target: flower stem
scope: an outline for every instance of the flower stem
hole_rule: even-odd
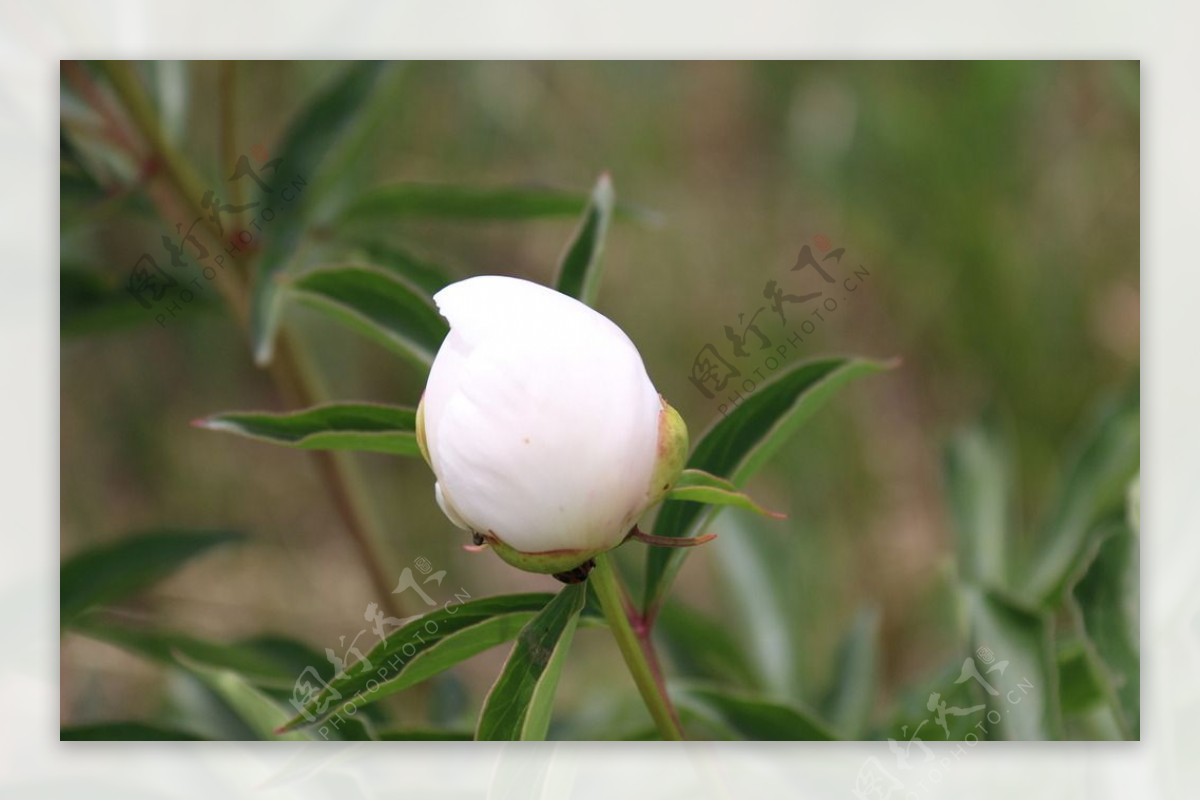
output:
[[[404,617],[402,606],[387,576],[381,552],[383,537],[359,486],[353,461],[347,454],[312,450],[311,455],[350,538],[356,549],[381,606],[395,617]],[[203,179],[189,160],[168,141],[159,124],[157,113],[129,64],[122,62],[103,62],[102,67],[135,131],[163,167],[177,200],[203,221],[211,236],[218,242],[224,242],[223,234],[204,211],[200,199],[204,192]],[[300,408],[314,405],[322,399],[315,371],[289,330],[284,326],[278,334],[275,358],[267,369],[285,403]],[[249,327],[249,270],[240,258],[232,257],[235,271],[228,275],[218,270],[216,284],[242,329]],[[232,70],[222,70],[220,86],[225,114],[222,142],[227,158],[232,149]],[[135,140],[116,119],[112,125],[134,156],[138,155]],[[69,74],[81,83],[88,78],[82,70],[71,66]],[[97,104],[97,111],[106,116],[110,110]],[[102,98],[92,91],[92,101],[99,104]]]
[[[636,613],[629,604],[612,563],[610,554],[604,553],[595,557],[595,566],[589,577],[611,631],[641,695],[664,740],[683,740],[683,733],[677,717],[667,695],[652,647],[647,629],[642,636],[635,629]]]

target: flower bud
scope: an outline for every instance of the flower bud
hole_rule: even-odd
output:
[[[645,510],[660,500],[681,472],[687,451],[687,430],[680,416],[654,389],[636,347],[614,323],[581,302],[539,284],[508,277],[480,275],[445,287],[433,298],[451,328],[434,361],[417,416],[417,440],[436,477],[435,496],[446,516],[515,567],[539,573],[566,573],[621,543]]]

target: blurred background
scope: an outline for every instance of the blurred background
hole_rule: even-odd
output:
[[[788,356],[789,362],[840,354],[900,359],[899,367],[841,390],[751,482],[748,492],[789,520],[764,522],[727,510],[718,522],[719,540],[691,554],[674,589],[675,615],[702,614],[729,634],[731,646],[758,655],[768,688],[806,706],[820,707],[837,672],[840,643],[865,619],[875,629],[877,683],[869,701],[867,736],[884,736],[909,691],[924,699],[946,665],[962,661],[962,622],[955,603],[955,531],[942,470],[945,450],[955,433],[984,417],[1005,434],[1014,482],[1011,545],[1017,555],[1035,550],[1038,523],[1064,482],[1064,466],[1096,406],[1137,383],[1139,364],[1139,79],[1137,63],[399,63],[383,68],[348,142],[324,162],[314,220],[374,186],[403,182],[482,186],[545,185],[586,193],[606,170],[621,201],[639,209],[609,230],[598,305],[640,348],[652,379],[698,436],[721,412],[689,379],[694,358],[708,342],[729,354],[724,329],[763,306],[767,281],[794,288],[796,254],[818,241],[846,251],[831,272],[868,271],[858,287]],[[131,624],[227,643],[268,633],[341,654],[365,626],[364,609],[378,599],[310,455],[189,427],[189,422],[221,410],[282,408],[280,395],[252,358],[247,336],[210,288],[161,327],[122,290],[132,263],[188,217],[156,215],[153,184],[162,164],[124,164],[109,156],[91,101],[110,96],[100,69],[64,63],[62,97],[64,166],[61,198],[63,285],[61,373],[61,516],[63,557],[152,528],[221,528],[245,532],[247,542],[207,554],[118,611]],[[229,177],[229,152],[273,155],[290,119],[346,68],[335,63],[138,64],[170,140],[215,184]],[[392,581],[421,558],[445,574],[443,596],[557,589],[556,583],[459,550],[465,539],[437,510],[429,471],[422,461],[364,454],[352,460],[384,537],[382,570]],[[186,675],[93,638],[67,632],[61,659],[62,725],[114,719],[190,720],[211,736],[240,736]],[[494,272],[550,283],[577,219],[571,215],[526,221],[364,220],[351,223],[459,277]],[[310,353],[325,398],[416,405],[424,378],[414,367],[317,313],[288,309],[287,322]],[[650,725],[606,631],[582,629],[563,676],[555,735],[590,739]],[[443,681],[399,694],[384,704],[395,720],[461,723],[475,714],[507,651],[501,647],[472,660]],[[316,224],[294,268],[320,263],[329,233]],[[782,343],[787,330],[768,308],[759,319],[764,334]],[[663,642],[670,673],[700,672],[694,665]],[[630,574],[640,571],[645,546],[630,543],[620,553]],[[108,291],[116,298],[100,314],[81,300]],[[233,122],[222,126],[222,95],[235,98]]]

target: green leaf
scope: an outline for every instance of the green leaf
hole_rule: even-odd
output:
[[[484,702],[476,734],[477,740],[544,740],[549,725],[554,697],[565,658],[586,599],[587,584],[580,583],[566,586],[522,630],[498,678]]]
[[[60,271],[60,331],[63,337],[67,337],[130,327],[152,321],[154,314],[140,306],[132,296],[112,281],[108,281],[95,271],[81,269],[65,268]]]
[[[207,739],[199,735],[184,731],[136,721],[111,721],[107,722],[61,727],[60,732],[60,741],[195,741]]]
[[[302,274],[290,283],[288,294],[304,304],[328,313],[341,322],[427,369],[450,328],[428,297],[391,273],[378,267],[363,265],[345,265],[318,269]]]
[[[270,443],[306,450],[358,450],[411,456],[420,454],[415,433],[415,410],[409,408],[363,403],[330,403],[290,413],[251,412],[233,412],[217,414],[194,422],[194,426],[215,431],[221,431]]]
[[[590,305],[594,305],[598,291],[601,272],[601,259],[605,238],[614,207],[615,197],[611,180],[608,173],[603,173],[595,186],[578,228],[561,261],[555,286],[557,290]]]
[[[62,222],[66,222],[68,205],[86,206],[99,204],[108,198],[109,194],[87,166],[87,161],[68,132],[69,128],[65,125],[60,128],[60,208]]]
[[[1126,495],[1126,499],[1127,510],[1126,521],[1135,536],[1140,535],[1141,510],[1140,474],[1134,476],[1128,488]]]
[[[180,60],[162,60],[142,63],[153,95],[153,99],[166,140],[172,145],[179,146],[187,129],[187,120],[193,83],[189,62]]]
[[[215,692],[193,669],[196,664],[235,675],[278,705],[290,701],[299,682],[309,680],[315,670],[323,682],[332,678],[333,667],[324,656],[303,643],[276,635],[259,635],[233,643],[219,643],[203,640],[187,634],[131,625],[95,615],[84,615],[70,627],[77,633],[110,644],[136,656],[170,667],[181,667],[208,691],[202,696],[209,701],[192,700],[200,705],[185,712],[182,718],[191,725],[213,714],[214,702],[221,711],[216,719],[226,721],[225,725],[199,727],[205,739],[243,739],[253,728],[221,694]],[[322,739],[340,740],[371,739],[370,727],[378,715],[369,707],[352,719],[344,719],[333,731],[321,730]]]
[[[225,530],[156,530],[130,536],[116,542],[91,548],[68,558],[60,566],[60,614],[63,624],[67,623],[87,609],[113,603],[139,593],[178,570],[189,561],[217,546],[244,540],[243,534]]]
[[[824,741],[837,739],[833,732],[814,715],[800,709],[753,695],[734,691],[703,687],[686,687],[671,693],[672,697],[679,706],[727,730],[740,739],[760,741]]]
[[[73,108],[63,108],[63,123],[60,127],[60,162],[59,211],[60,229],[63,233],[61,255],[66,261],[70,250],[69,241],[76,240],[84,252],[94,252],[94,248],[83,241],[92,242],[90,238],[76,238],[74,229],[106,225],[113,215],[127,214],[132,218],[143,217],[148,219],[156,216],[155,207],[145,191],[138,191],[140,187],[126,183],[119,175],[127,175],[126,169],[134,169],[129,157],[106,138],[95,137],[92,123],[86,121],[93,112],[82,110],[80,101],[74,99],[68,94],[63,97]]]
[[[318,173],[323,159],[345,134],[368,97],[383,66],[377,62],[358,62],[347,68],[340,78],[324,89],[293,119],[275,155],[281,160],[276,171],[282,176],[297,176],[307,184],[307,178]],[[256,270],[251,302],[251,324],[252,342],[256,363],[267,364],[271,361],[275,334],[279,324],[282,310],[277,276],[286,266],[297,249],[308,222],[313,203],[307,193],[301,193],[292,208],[281,210],[273,220]],[[258,202],[265,204],[267,195],[259,195]]]
[[[761,681],[745,658],[742,647],[732,638],[724,627],[698,610],[677,600],[669,600],[662,607],[654,630],[674,668],[674,674],[687,678],[707,680],[758,689]]]
[[[262,674],[270,678],[255,682],[257,686],[273,689],[279,688],[279,679],[287,679],[286,689],[292,690],[292,680],[310,666],[321,666],[322,674],[331,677],[335,669],[322,652],[306,643],[283,635],[268,633],[260,633],[237,641],[226,647],[253,660]],[[225,665],[219,661],[203,655],[194,655],[193,659],[215,666],[226,666],[244,673],[248,673],[234,665]],[[187,650],[176,648],[188,654]]]
[[[201,639],[185,633],[133,625],[105,616],[91,614],[78,617],[71,624],[71,630],[88,637],[109,644],[149,660],[168,665],[178,665],[180,656],[211,666],[228,669],[240,674],[260,688],[290,689],[296,678],[296,672],[286,665],[265,656],[263,650],[253,640],[242,643],[219,643]]]
[[[473,733],[469,731],[426,729],[388,730],[380,733],[378,739],[384,741],[468,741],[473,740]]]
[[[687,467],[705,471],[740,486],[769,459],[836,390],[852,379],[888,368],[888,364],[856,359],[832,358],[805,362],[783,372],[776,378],[759,386],[756,391],[716,423],[700,439],[688,460]],[[649,611],[657,605],[686,554],[678,549],[650,548],[647,555],[644,608]],[[705,523],[705,506],[689,501],[668,500],[663,504],[652,531],[659,536],[685,537]]]
[[[690,468],[682,471],[676,482],[667,493],[666,498],[678,501],[688,501],[717,506],[732,506],[770,517],[782,519],[784,515],[764,509],[747,495],[739,491],[730,481],[695,468]]]
[[[1077,640],[1072,640],[1059,645],[1056,658],[1059,676],[1060,704],[1064,713],[1079,714],[1107,702],[1105,683],[1106,679],[1100,676],[1087,645]]]
[[[960,654],[935,675],[921,679],[903,690],[898,698],[892,719],[884,732],[885,736],[901,743],[909,743],[915,738],[924,741],[963,741],[970,736],[983,740],[996,739],[996,727],[988,722],[986,695],[980,683],[964,673],[964,661]],[[940,719],[935,712],[942,704],[948,712]],[[976,669],[985,671],[988,665],[975,660]],[[929,707],[932,703],[935,707],[932,715]],[[914,747],[914,752],[919,752],[919,747]]]
[[[729,514],[713,522],[713,530],[720,536],[707,547],[718,578],[719,602],[734,622],[732,629],[740,650],[754,666],[764,688],[775,698],[800,698],[801,688],[797,657],[806,650],[803,638],[797,636],[796,617],[802,605],[811,601],[795,592],[795,575],[788,542],[792,534],[759,518],[741,514]]]
[[[1064,719],[1065,732],[1063,736],[1064,740],[1117,741],[1128,738],[1122,730],[1111,707],[1103,702],[1074,713]]]
[[[994,424],[981,424],[959,434],[947,449],[944,468],[946,487],[955,527],[959,573],[962,580],[1000,589],[1006,589],[1006,543],[1012,535],[1012,473],[1010,460]]]
[[[1106,695],[1112,706],[1122,732],[1128,739],[1140,739],[1140,696],[1138,539],[1127,524],[1121,523],[1112,527],[1102,539],[1094,559],[1073,593],[1089,644],[1105,682]]]
[[[1026,577],[1020,596],[1040,605],[1050,605],[1065,592],[1071,576],[1080,569],[1089,551],[1090,536],[1100,530],[1098,524],[1110,518],[1124,516],[1127,489],[1139,470],[1140,426],[1138,387],[1133,386],[1121,399],[1101,411],[1099,419],[1087,436],[1067,475],[1065,486],[1046,524],[1037,539],[1037,549],[1030,557],[1023,572]]]
[[[430,297],[454,280],[444,267],[417,256],[405,249],[397,246],[377,241],[366,241],[357,244],[357,249],[362,252],[368,262],[379,266],[393,273]]]
[[[240,674],[226,668],[210,666],[180,654],[176,657],[184,667],[206,685],[231,708],[259,739],[270,740],[317,740],[317,735],[307,732],[281,732],[280,730],[288,719],[288,712],[284,705],[253,686]]]
[[[477,188],[458,186],[423,184],[398,184],[369,191],[346,209],[345,218],[366,218],[381,217],[391,220],[405,217],[465,220],[514,220],[577,215],[586,207],[586,198],[579,193],[554,189],[529,187],[505,188]]]
[[[60,272],[60,333],[65,338],[125,329],[155,322],[155,311],[143,308],[123,286],[95,270],[65,266]],[[211,310],[215,307],[205,294],[198,294],[188,308]]]
[[[972,645],[976,653],[992,656],[992,661],[971,658],[982,678],[992,689],[985,694],[990,716],[993,711],[999,720],[988,719],[988,739],[1029,740],[1043,741],[1056,738],[1060,732],[1056,657],[1049,616],[1026,609],[994,592],[968,587],[963,592],[971,634]],[[980,662],[987,664],[987,669],[981,668]]]
[[[544,608],[552,596],[544,592],[486,598],[449,605],[409,622],[390,634],[367,654],[364,660],[349,667],[318,693],[305,701],[300,712],[288,722],[287,729],[293,729],[316,724],[337,710],[333,703],[353,698],[356,705],[362,706],[414,685],[483,651],[513,639],[537,612]]]
[[[855,740],[864,737],[874,705],[879,669],[878,645],[880,618],[876,609],[865,609],[858,614],[839,648],[835,664],[832,684],[822,704],[823,715],[843,739]]]
[[[371,189],[346,209],[342,219],[361,219],[382,218],[390,221],[406,217],[466,220],[514,220],[579,215],[587,205],[587,197],[577,192],[535,187],[478,188],[459,186],[408,183]]]

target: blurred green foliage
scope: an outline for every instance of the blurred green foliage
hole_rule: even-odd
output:
[[[751,481],[752,494],[768,507],[789,513],[785,524],[726,510],[715,529],[724,536],[696,551],[663,610],[657,636],[675,676],[687,724],[713,736],[963,737],[986,711],[930,723],[940,703],[997,712],[986,737],[1137,737],[1136,527],[1127,521],[1129,484],[1138,469],[1139,68],[1134,63],[340,63],[138,64],[168,144],[197,165],[205,187],[223,186],[234,168],[230,156],[283,157],[309,184],[300,207],[280,212],[248,254],[287,279],[259,287],[304,295],[323,309],[261,305],[254,330],[260,356],[263,331],[281,314],[327,398],[414,406],[425,378],[392,353],[438,340],[371,311],[380,291],[427,293],[454,279],[501,272],[553,284],[561,264],[590,264],[589,226],[577,227],[598,174],[611,174],[618,198],[605,242],[597,305],[637,342],[657,387],[683,413],[695,437],[721,415],[688,379],[695,353],[763,304],[763,284],[786,280],[798,250],[818,236],[846,249],[839,270],[866,269],[860,288],[789,359],[852,353],[900,359],[901,367],[844,390]],[[63,737],[265,736],[289,714],[283,682],[363,628],[363,608],[375,597],[305,454],[189,429],[188,422],[230,408],[279,408],[273,386],[254,366],[251,344],[210,284],[160,325],[123,288],[139,255],[160,244],[192,215],[179,205],[159,204],[161,164],[132,160],[95,105],[121,116],[104,69],[91,64],[64,64],[61,156],[63,621],[90,605],[63,642]],[[385,574],[392,576],[425,557],[474,596],[557,587],[458,550],[460,535],[440,516],[424,464],[384,456],[353,456],[371,512],[387,535]],[[636,736],[649,722],[604,637],[581,628],[562,677],[555,737]],[[421,693],[409,689],[341,737],[461,737],[469,729],[504,655],[490,651]],[[168,527],[238,529],[250,540],[184,564],[119,571],[68,611],[82,584],[69,576],[80,559],[114,552],[124,531]],[[1038,700],[1021,708],[1001,700],[1028,678]],[[966,659],[1009,667],[962,682]],[[616,554],[628,575],[642,571],[642,545]],[[368,289],[328,282],[329,271],[354,272]],[[263,642],[285,645],[287,661],[266,660]],[[133,653],[170,667],[147,671]]]

